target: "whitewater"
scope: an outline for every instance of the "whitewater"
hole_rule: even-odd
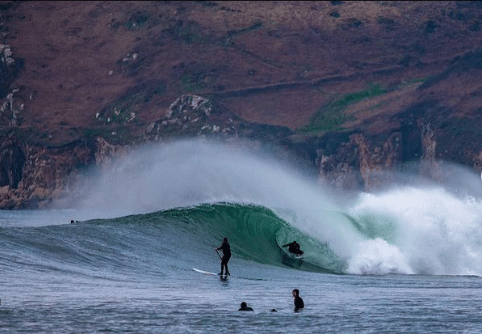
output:
[[[1,274],[0,332],[137,332],[202,333],[221,330],[236,332],[263,331],[285,333],[302,330],[306,332],[472,332],[482,328],[479,318],[482,302],[479,296],[482,272],[482,196],[480,176],[459,166],[445,165],[445,181],[436,183],[413,175],[393,172],[394,183],[377,192],[341,193],[321,184],[314,175],[302,170],[293,158],[281,160],[248,143],[235,142],[225,143],[203,140],[186,140],[167,144],[146,146],[117,159],[99,169],[88,170],[65,202],[75,204],[69,208],[32,211],[0,212]],[[229,264],[232,276],[226,280],[199,274],[193,268],[219,272],[219,258],[213,248],[220,246],[223,237],[229,237],[233,253]],[[296,239],[306,253],[302,260],[291,258],[281,246]],[[293,312],[291,291],[299,288],[307,308],[298,313]],[[237,309],[243,300],[256,310],[251,314],[240,314]]]

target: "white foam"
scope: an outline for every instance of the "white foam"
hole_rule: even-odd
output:
[[[402,253],[396,246],[388,244],[385,240],[378,238],[377,239],[364,241],[358,244],[359,252],[351,258],[347,272],[353,274],[365,275],[368,274],[374,275],[395,274],[413,274],[413,271],[407,263],[405,257]]]
[[[350,272],[357,273],[369,273],[378,274],[380,267],[393,268],[393,272],[424,274],[453,275],[482,275],[482,267],[480,259],[482,255],[482,202],[470,197],[460,198],[439,187],[426,188],[405,187],[381,194],[362,195],[358,204],[351,209],[351,214],[361,221],[368,221],[370,229],[383,231],[384,224],[393,230],[383,233],[386,240],[383,248],[377,240],[377,247],[365,242],[358,244],[359,250],[351,259],[349,264]],[[371,272],[370,267],[366,262],[374,264]],[[393,224],[386,224],[387,219]]]

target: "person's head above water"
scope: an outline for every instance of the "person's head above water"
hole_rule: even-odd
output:
[[[241,302],[240,308],[239,311],[252,311],[254,310],[250,307],[248,307],[246,302]]]
[[[299,295],[299,291],[298,289],[294,289],[292,292],[292,293],[294,300],[295,312],[297,312],[300,310],[304,308],[304,304],[303,300]]]
[[[225,242],[229,242],[228,241],[227,237],[224,237],[223,241]]]

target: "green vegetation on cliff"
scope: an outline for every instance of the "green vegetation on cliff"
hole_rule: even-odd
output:
[[[366,99],[384,94],[388,91],[379,85],[374,84],[370,84],[366,90],[345,94],[337,98],[320,108],[311,116],[309,124],[298,131],[304,133],[311,133],[311,134],[328,131],[342,130],[342,124],[354,118],[344,112],[348,106]]]

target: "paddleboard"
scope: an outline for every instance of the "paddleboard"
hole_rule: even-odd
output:
[[[202,270],[195,268],[191,268],[195,271],[202,274],[206,275],[215,276],[219,276],[223,279],[223,280],[229,278],[227,277],[231,275],[222,275],[221,277],[219,274]],[[254,278],[242,277],[238,277],[236,278],[242,279],[260,281],[264,281],[265,279]]]
[[[304,259],[304,254],[300,254],[288,253],[288,255],[294,259]]]
[[[299,260],[303,259],[305,254],[296,254],[288,251],[287,249],[283,248],[280,247],[280,248],[285,256],[295,260]]]
[[[202,270],[195,268],[193,268],[193,270],[202,274],[209,275],[220,276],[219,274],[215,273]]]

